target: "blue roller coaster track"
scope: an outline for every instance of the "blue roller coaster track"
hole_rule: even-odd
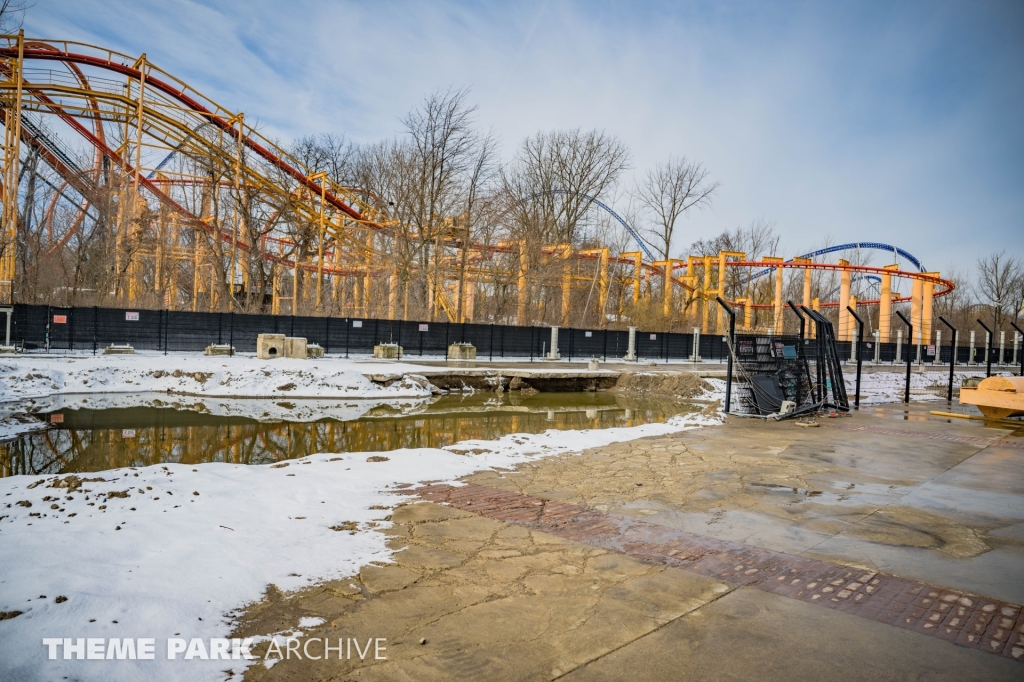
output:
[[[607,205],[594,197],[581,193],[576,193],[576,195],[588,200],[611,215],[627,232],[634,240],[646,256],[649,261],[654,262],[656,258],[651,251],[636,229],[629,225],[623,218]],[[561,195],[570,194],[569,190],[555,189],[546,193],[551,194],[557,194]]]
[[[903,249],[887,244],[872,242],[857,242],[833,246],[821,249],[798,257],[812,259],[817,256],[841,251],[865,249],[882,250],[893,254],[897,257],[901,256],[912,264],[921,272],[927,272],[919,259]],[[769,274],[776,269],[769,267],[754,274],[740,283],[744,284]],[[793,262],[793,258],[785,262]]]

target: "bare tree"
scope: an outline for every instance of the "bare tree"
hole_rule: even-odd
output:
[[[27,0],[0,0],[0,32],[5,33],[13,33],[22,27],[26,11],[35,4]]]
[[[566,131],[540,132],[524,140],[512,165],[503,176],[503,186],[521,225],[532,227],[538,242],[575,243],[586,236],[580,231],[585,216],[595,200],[599,199],[614,187],[623,171],[630,167],[630,155],[627,147],[616,138],[596,130],[586,132],[575,129]]]
[[[1024,270],[1019,260],[1006,254],[1005,250],[979,259],[977,263],[978,268],[976,290],[981,302],[990,307],[995,331],[1002,328],[1008,316],[1012,319],[1018,311],[1013,309],[1018,303],[1024,277]]]
[[[685,156],[678,158],[670,157],[668,161],[648,171],[644,178],[636,185],[635,194],[653,218],[654,226],[649,230],[663,259],[669,258],[677,220],[692,208],[702,209],[710,205],[712,197],[721,184],[708,179],[709,172],[700,163],[688,160]]]

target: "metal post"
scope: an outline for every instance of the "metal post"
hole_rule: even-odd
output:
[[[730,318],[728,344],[729,351],[727,357],[727,374],[724,413],[729,414],[730,410],[732,370],[733,366],[732,345],[734,341],[735,331],[735,314],[732,308],[720,297],[716,297],[717,302],[721,305]]]
[[[490,325],[489,334],[489,361],[493,361],[493,344],[494,326],[493,321]]]
[[[797,316],[800,322],[800,327],[799,336],[802,348],[805,335],[805,318],[791,299],[786,303]]]
[[[1019,376],[1024,376],[1024,348],[1020,355],[1020,372]],[[1010,322],[1011,326],[1020,334],[1022,339],[1024,339],[1024,331],[1014,323]],[[1015,357],[1016,353],[1017,343],[1015,338]]]
[[[98,321],[98,307],[94,305],[94,314],[93,337],[93,355],[96,355],[97,349]],[[166,354],[166,343],[165,345],[165,356]]]
[[[912,355],[908,350],[906,364],[905,390],[904,403],[909,403],[910,385],[912,367]],[[913,326],[909,320],[899,311],[896,311],[896,315],[906,324],[908,331],[907,336],[908,340],[913,338]]]
[[[855,407],[859,408],[859,399],[861,386],[862,368],[862,340],[864,332],[864,322],[859,316],[853,308],[848,306],[847,309],[858,324],[857,331],[857,337],[855,342],[857,369],[856,374]]]
[[[986,332],[986,343],[985,347],[986,359],[986,375],[987,377],[991,376],[991,355],[992,333],[990,329],[978,318],[977,322]]]
[[[947,402],[952,402],[953,385],[954,377],[954,368],[956,363],[957,345],[957,329],[952,326],[944,317],[939,316],[939,320],[951,330],[952,334],[951,342],[950,346],[951,350],[950,367],[947,394]],[[938,356],[938,347],[937,354]]]
[[[1005,331],[1001,329],[1000,333],[999,348],[999,354],[998,365],[1002,367],[1005,363]]]
[[[11,320],[13,313],[13,307],[2,308],[2,312],[6,313],[6,322],[5,343],[4,345],[9,347],[11,344]]]
[[[874,342],[875,346],[874,351],[874,365],[880,364],[880,339],[881,337],[880,330],[875,329],[873,333],[874,337]]]

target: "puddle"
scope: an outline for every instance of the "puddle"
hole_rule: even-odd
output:
[[[0,476],[90,472],[130,466],[143,466],[171,462],[190,464],[209,462],[267,464],[320,452],[386,451],[400,448],[441,447],[472,439],[494,439],[510,433],[538,433],[551,429],[597,429],[663,422],[676,415],[701,410],[705,405],[660,399],[641,399],[606,393],[540,393],[532,395],[477,393],[381,402],[364,400],[216,400],[154,394],[107,396],[64,396],[32,405],[28,410],[49,424],[45,430],[22,434],[0,445]]]

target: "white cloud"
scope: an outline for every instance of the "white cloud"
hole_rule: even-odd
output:
[[[889,9],[884,5],[835,8],[797,4],[784,7],[740,2],[709,7],[672,3],[310,3],[150,3],[40,0],[29,16],[29,31],[92,42],[148,57],[222,104],[263,122],[267,135],[287,139],[311,132],[340,132],[362,142],[398,133],[399,119],[431,89],[470,86],[482,126],[493,127],[509,154],[522,137],[542,128],[600,127],[621,137],[633,150],[637,172],[671,154],[687,154],[704,162],[723,185],[714,209],[689,219],[682,243],[764,216],[778,223],[793,254],[823,239],[895,242],[934,268],[945,262],[970,260],[998,247],[1024,254],[1022,91],[1018,75],[1022,62],[1019,12],[1006,18],[993,8],[945,4]]]

